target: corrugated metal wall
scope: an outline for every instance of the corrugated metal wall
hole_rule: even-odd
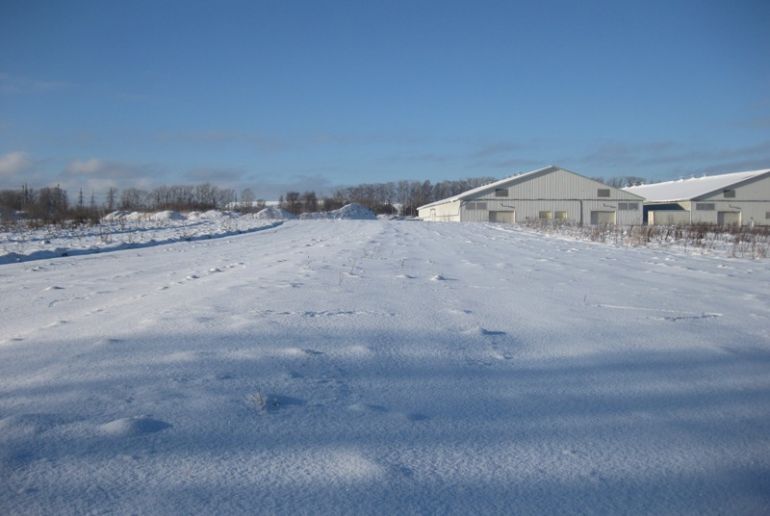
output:
[[[770,176],[734,188],[735,197],[726,198],[723,191],[704,198],[700,201],[692,203],[694,209],[692,218],[693,222],[699,222],[715,224],[718,222],[718,215],[720,211],[740,213],[740,224],[745,225],[770,225],[769,213],[770,215]],[[699,204],[714,204],[714,210],[697,210]]]
[[[719,212],[738,213],[741,225],[770,225],[770,176],[735,188],[735,197],[726,197],[723,191],[704,197],[696,201],[679,203],[688,211],[684,212],[676,212],[656,211],[653,204],[649,209],[653,219],[647,221],[651,224],[683,224],[694,223],[715,224],[719,223]]]
[[[454,201],[452,202],[443,203],[432,207],[418,210],[418,217],[424,220],[431,221],[460,221],[460,201]]]
[[[636,197],[625,191],[609,187],[601,183],[561,170],[557,170],[508,187],[508,197],[496,197],[494,192],[480,194],[471,199],[466,200],[461,209],[461,220],[477,222],[489,221],[489,211],[515,211],[516,222],[540,218],[541,212],[549,212],[551,219],[557,219],[560,212],[564,212],[565,222],[590,224],[592,211],[615,212],[616,223],[624,225],[640,225],[642,221],[642,202]],[[619,202],[636,204],[636,210],[620,209]],[[598,194],[600,190],[609,190],[609,197],[599,199]],[[486,203],[485,209],[478,209],[478,202]]]

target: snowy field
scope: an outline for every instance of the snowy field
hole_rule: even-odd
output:
[[[266,220],[253,215],[238,216],[234,213],[211,210],[207,212],[193,212],[185,214],[170,211],[146,214],[137,212],[116,212],[105,217],[99,225],[80,225],[72,227],[48,226],[32,229],[20,225],[0,229],[0,265],[26,261],[148,247],[176,242],[216,238],[256,231],[279,224],[277,220]]]
[[[731,259],[564,240],[497,225],[344,220],[293,221],[247,234],[0,265],[0,512],[4,514],[417,514],[770,514],[770,260]]]

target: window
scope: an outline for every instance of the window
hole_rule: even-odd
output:
[[[631,202],[622,202],[618,203],[618,209],[622,211],[638,211],[639,207],[639,203]]]
[[[565,211],[556,211],[555,214],[555,219],[559,221],[563,221],[567,220],[567,212]]]
[[[476,209],[481,210],[487,210],[487,203],[485,202],[477,202],[476,205]]]
[[[476,208],[476,203],[474,202],[468,202],[466,205],[466,209],[469,210],[475,210]]]
[[[610,189],[598,189],[597,194],[598,197],[610,197]]]
[[[767,213],[766,211],[765,218],[768,220],[770,220],[770,211],[768,211]]]
[[[494,193],[495,197],[507,197],[508,195],[508,189],[506,188],[496,188]]]
[[[734,189],[727,189],[723,191],[723,194],[724,198],[734,198],[736,197],[736,193]]]
[[[554,217],[552,217],[552,212],[550,211],[540,211],[539,214],[539,219],[544,220],[550,220]]]
[[[696,210],[703,211],[711,211],[715,210],[715,203],[696,203]]]

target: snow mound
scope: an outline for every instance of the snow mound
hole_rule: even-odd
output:
[[[19,414],[0,419],[0,433],[6,436],[15,435],[36,435],[46,431],[60,424],[65,424],[71,422],[74,418],[56,414]]]
[[[136,436],[145,434],[158,432],[171,427],[169,423],[151,418],[146,416],[138,416],[118,419],[105,424],[100,427],[103,432],[110,435],[124,437]]]
[[[290,212],[280,208],[271,206],[263,209],[255,214],[254,217],[258,219],[273,220],[279,220],[294,219],[297,217]]]
[[[300,215],[300,219],[309,219],[313,220],[320,219],[333,219],[338,220],[342,219],[351,220],[376,220],[377,218],[373,212],[367,208],[357,203],[351,203],[339,209],[328,212],[322,212],[304,213]]]
[[[147,215],[148,219],[154,221],[158,222],[167,221],[174,221],[185,220],[185,216],[176,211],[170,210],[166,210]]]
[[[187,220],[218,220],[236,218],[239,216],[235,213],[230,211],[223,211],[211,209],[204,212],[194,211],[187,214]]]
[[[143,212],[134,211],[125,215],[123,218],[124,220],[133,221],[140,221],[147,220],[148,216],[148,214]]]
[[[376,220],[376,215],[371,210],[357,203],[351,203],[331,212],[330,213],[334,219],[346,219],[369,220]]]
[[[299,219],[304,220],[314,220],[327,219],[332,218],[328,212],[309,212],[307,213],[303,213],[299,215]]]
[[[102,221],[107,222],[112,222],[119,221],[125,218],[131,212],[121,210],[117,210],[110,213],[106,215],[102,218]]]
[[[102,218],[102,222],[132,221],[132,222],[147,221],[161,222],[170,221],[180,221],[187,220],[185,216],[179,212],[171,210],[166,210],[153,213],[135,211],[131,212],[122,210],[117,210],[106,215]]]

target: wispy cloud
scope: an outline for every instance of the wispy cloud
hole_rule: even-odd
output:
[[[509,172],[505,175],[510,175],[515,171],[530,170],[532,169],[546,166],[550,164],[559,164],[559,161],[549,160],[541,160],[522,157],[518,158],[512,158],[495,160],[489,160],[484,164],[485,168],[492,169],[505,169]],[[479,164],[472,164],[467,167],[470,168],[477,168]]]
[[[32,161],[26,153],[21,151],[14,151],[0,156],[0,176],[7,177],[14,177],[30,168],[32,164]]]
[[[210,131],[167,131],[156,134],[155,139],[163,143],[175,143],[201,145],[242,145],[266,152],[276,152],[301,149],[311,147],[336,146],[359,146],[382,145],[404,146],[415,145],[426,142],[424,138],[418,136],[406,134],[372,133],[342,133],[327,131],[299,134],[289,134],[278,132],[212,130]]]
[[[259,175],[251,177],[249,181],[243,186],[249,186],[253,191],[257,198],[261,198],[267,200],[276,200],[287,192],[292,191],[301,192],[312,191],[321,196],[331,194],[338,185],[333,184],[324,174],[298,174],[289,177],[284,181],[276,181]]]
[[[515,152],[530,151],[535,147],[531,144],[526,144],[521,142],[507,141],[497,141],[484,144],[479,148],[471,153],[471,157],[477,159],[482,159],[495,157]]]
[[[760,116],[749,119],[744,125],[749,128],[754,129],[770,129],[770,115],[765,116]]]
[[[204,144],[212,144],[216,145],[227,144],[237,144],[246,145],[264,151],[280,151],[291,147],[291,142],[284,138],[256,133],[221,131],[203,131],[201,132],[167,132],[159,133],[156,137],[157,140],[164,143],[183,143],[199,145]]]
[[[749,145],[722,147],[711,147],[680,144],[670,141],[665,141],[640,144],[632,144],[620,142],[607,142],[600,144],[597,148],[573,161],[587,167],[612,168],[616,169],[618,174],[626,173],[630,169],[658,177],[680,175],[687,172],[695,173],[700,171],[721,172],[733,171],[742,167],[770,167],[770,139]]]
[[[44,80],[9,74],[4,72],[0,72],[0,94],[46,93],[64,89],[71,87],[71,83],[64,81]]]
[[[385,157],[382,161],[391,162],[427,163],[440,164],[445,164],[461,160],[464,156],[454,153],[428,152],[411,152],[409,153],[397,154]]]
[[[168,170],[158,164],[142,163],[135,163],[93,158],[70,160],[61,172],[54,174],[53,179],[67,190],[75,191],[81,188],[89,192],[94,191],[98,196],[111,187],[121,188],[133,187],[146,189],[164,183],[168,176]]]
[[[185,177],[188,181],[199,182],[210,182],[220,184],[225,183],[229,184],[242,182],[246,171],[241,169],[209,167],[199,167],[186,172]]]
[[[16,188],[25,183],[32,185],[48,184],[50,179],[44,171],[45,160],[38,159],[26,152],[19,150],[0,155],[0,188]]]

